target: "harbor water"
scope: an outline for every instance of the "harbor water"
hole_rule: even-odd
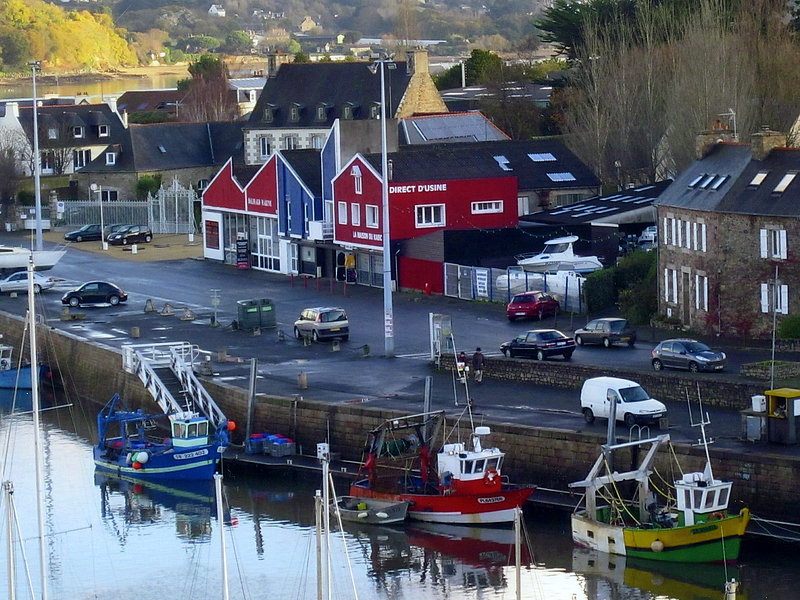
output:
[[[174,600],[194,598],[222,598],[223,565],[213,483],[187,485],[138,483],[95,475],[91,452],[95,429],[95,409],[76,404],[68,408],[50,408],[43,413],[45,549],[49,598],[137,600],[167,596]],[[800,575],[792,559],[798,547],[747,539],[739,567],[660,565],[589,553],[572,547],[567,513],[525,507],[525,528],[533,561],[525,561],[520,575],[522,599],[577,600],[647,599],[672,600],[724,599],[724,582],[734,577],[741,582],[737,599],[792,599],[800,585]],[[330,539],[330,574],[335,598],[390,599],[515,599],[516,574],[513,530],[501,528],[478,528],[408,523],[393,527],[347,525]],[[320,486],[320,475],[275,470],[225,472],[224,528],[230,595],[232,599],[281,598],[313,599],[317,597],[317,547],[314,518],[314,493]],[[32,416],[24,412],[9,416],[6,402],[0,422],[0,443],[3,449],[3,480],[13,484],[20,543],[14,548],[18,597],[29,597],[28,580],[40,597]],[[8,563],[6,500],[2,504],[0,556]],[[0,568],[0,595],[8,588],[8,571]]]

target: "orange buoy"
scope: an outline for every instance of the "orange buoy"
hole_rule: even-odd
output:
[[[142,468],[142,463],[135,461],[134,463],[133,461],[132,467],[136,470],[138,470]]]
[[[235,421],[229,419],[227,427],[229,431],[233,431],[235,430],[237,425],[236,425]]]

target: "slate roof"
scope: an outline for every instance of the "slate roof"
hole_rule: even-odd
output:
[[[404,146],[398,151],[387,156],[392,163],[392,182],[401,182],[431,180],[448,180],[516,176],[519,190],[592,188],[600,186],[600,181],[589,168],[585,165],[558,139],[544,139],[540,140],[481,142],[457,144],[437,144],[414,146]],[[364,156],[379,173],[381,169],[381,154],[377,153]]]
[[[106,165],[105,152],[101,154],[81,171],[85,172],[98,173],[155,171],[221,165],[231,156],[241,158],[242,151],[242,122],[237,122],[225,123],[163,123],[144,125],[131,125],[125,137],[120,141],[115,165]]]
[[[721,202],[749,164],[752,158],[750,144],[720,142],[715,145],[706,156],[694,162],[685,169],[665,191],[654,204],[658,206],[666,206],[707,211],[717,211]]]
[[[39,106],[37,117],[39,128],[39,148],[85,147],[115,143],[125,136],[125,129],[118,115],[106,104],[71,104],[67,105]],[[19,121],[28,139],[33,140],[33,111],[32,106],[19,106]],[[63,140],[64,126],[80,126],[84,128],[83,137]],[[98,125],[109,125],[109,135],[101,138],[98,134]],[[56,128],[59,132],[59,139],[49,139],[46,130],[52,127]]]
[[[466,110],[475,106],[488,98],[496,98],[498,94],[495,90],[482,86],[477,85],[440,91],[442,99],[450,110]],[[512,82],[507,85],[503,97],[512,100],[525,100],[529,101],[537,106],[544,107],[549,104],[552,91],[552,85],[525,82]]]
[[[177,114],[177,105],[182,102],[187,93],[185,90],[167,89],[161,90],[142,90],[128,91],[124,93],[118,98],[117,103],[118,110],[125,110],[129,113],[144,112],[166,112],[172,114]]]
[[[413,144],[448,143],[508,140],[508,136],[497,127],[479,111],[469,111],[470,112],[422,115],[401,119],[398,125],[399,129],[399,144]]]
[[[800,176],[800,148],[774,148],[764,160],[751,160],[732,184],[716,209],[721,212],[782,217],[800,217]],[[789,182],[781,192],[778,184]],[[761,174],[765,174],[762,181]]]
[[[301,180],[309,189],[315,197],[321,197],[322,193],[321,168],[321,151],[317,149],[300,149],[296,150],[281,150],[280,153],[296,173]]]
[[[672,184],[672,180],[668,179],[657,183],[624,190],[609,195],[592,197],[573,204],[528,215],[523,218],[527,221],[566,226],[591,222],[617,222],[619,216],[652,207],[655,200]]]
[[[288,128],[330,127],[336,118],[342,118],[345,103],[353,104],[353,120],[370,118],[369,111],[371,103],[380,103],[380,69],[377,74],[372,73],[367,62],[342,62],[338,63],[292,63],[282,64],[275,75],[267,80],[249,120],[250,127]],[[412,76],[406,72],[406,62],[395,62],[396,69],[385,68],[387,116],[394,117]],[[326,121],[317,121],[316,109],[319,103],[325,103],[328,107]],[[290,108],[295,102],[300,106],[299,121],[294,122],[289,120]],[[263,118],[267,105],[273,106],[273,122],[265,122]]]

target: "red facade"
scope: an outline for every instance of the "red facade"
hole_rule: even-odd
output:
[[[246,207],[249,212],[277,216],[278,199],[277,168],[276,170],[277,158],[273,155],[271,159],[266,163],[259,170],[245,187]]]
[[[233,174],[232,161],[228,161],[216,175],[204,192],[203,197],[203,207],[263,214],[277,216],[277,194],[276,158],[274,155],[268,162],[264,164],[247,184],[242,189]]]
[[[389,184],[390,227],[392,240],[410,239],[426,235],[441,229],[456,230],[513,228],[518,225],[517,202],[517,179],[511,176],[496,178],[406,182]],[[335,178],[333,184],[335,241],[344,245],[376,249],[382,247],[381,179],[379,174],[357,154]]]
[[[216,208],[237,211],[245,211],[245,194],[243,190],[236,181],[233,175],[233,170],[232,159],[229,159],[211,181],[203,193],[203,207]]]

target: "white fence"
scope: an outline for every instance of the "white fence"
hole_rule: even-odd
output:
[[[572,271],[560,271],[553,273],[537,273],[525,271],[520,267],[515,266],[502,269],[459,265],[452,263],[444,263],[444,295],[462,299],[492,301],[507,303],[515,293],[536,290],[548,292],[559,300],[561,311],[584,313],[583,285],[585,281],[584,277]]]

